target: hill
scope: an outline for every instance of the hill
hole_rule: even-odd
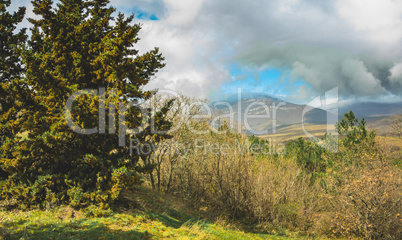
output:
[[[227,120],[231,115],[237,127],[240,124],[243,131],[250,135],[280,134],[283,129],[290,126],[304,123],[305,124],[314,125],[318,124],[320,125],[328,123],[328,119],[331,122],[335,122],[338,116],[322,109],[316,108],[306,105],[299,105],[284,101],[267,95],[261,94],[257,95],[253,94],[245,94],[240,97],[230,96],[220,101],[215,101],[210,104],[215,114],[219,114],[226,115]]]
[[[339,110],[340,113],[348,112],[349,110],[353,110],[353,111],[358,118],[371,118],[389,116],[397,114],[402,114],[402,102],[396,103],[384,103],[366,102],[362,102],[364,103],[360,103],[350,104],[345,106],[341,106]]]
[[[389,119],[390,115],[402,113],[402,104],[394,103],[359,103],[346,106],[340,106],[338,110],[338,115],[332,113],[319,108],[315,108],[308,105],[304,105],[294,104],[265,94],[243,93],[240,97],[236,95],[231,95],[223,97],[221,101],[215,101],[210,103],[214,113],[224,115],[227,121],[232,116],[236,130],[240,128],[248,135],[255,135],[265,139],[274,139],[279,142],[286,141],[300,137],[307,138],[312,136],[320,138],[328,132],[335,134],[334,124],[342,118],[346,112],[352,110],[359,119],[365,118],[368,128],[374,130],[379,134],[385,133],[389,131]],[[246,120],[245,114],[249,116]]]

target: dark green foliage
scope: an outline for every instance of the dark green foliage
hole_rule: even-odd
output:
[[[366,124],[364,117],[359,123],[359,120],[357,119],[352,111],[348,112],[350,113],[345,113],[344,117],[336,126],[337,131],[341,136],[345,136],[344,140],[342,142],[345,146],[350,147],[354,145],[358,145],[363,143],[364,141],[369,140],[374,140],[370,143],[374,144],[375,133],[373,131],[369,133],[365,126],[365,122]]]
[[[359,123],[359,121],[351,110],[349,113],[345,113],[344,118],[340,122],[335,125],[338,133],[340,137],[339,145],[341,154],[338,154],[338,157],[344,161],[349,164],[364,164],[363,160],[369,158],[377,153],[378,149],[375,143],[375,132],[366,130],[365,121],[363,118]]]
[[[313,182],[318,176],[319,176],[325,173],[328,167],[332,165],[331,154],[330,152],[316,143],[312,141],[307,141],[302,138],[298,138],[300,139],[290,141],[290,142],[286,143],[285,148],[285,153],[286,157],[294,157],[299,165],[304,169],[306,173],[311,174],[311,178]]]
[[[132,24],[133,16],[126,18],[120,12],[115,20],[112,15],[115,11],[106,0],[87,1],[75,0],[61,0],[54,9],[50,0],[33,1],[34,13],[39,16],[39,20],[29,19],[33,25],[32,32],[28,45],[22,56],[26,69],[24,77],[19,80],[23,93],[16,96],[21,104],[17,119],[6,123],[13,132],[27,135],[24,139],[10,138],[2,144],[0,155],[2,169],[9,177],[1,182],[1,197],[6,198],[17,198],[24,207],[48,204],[68,203],[75,207],[86,206],[95,202],[101,209],[108,209],[110,204],[119,199],[123,189],[140,183],[139,173],[145,170],[138,163],[140,155],[130,155],[128,145],[130,137],[143,141],[150,135],[150,127],[135,135],[128,135],[117,127],[114,133],[106,131],[114,125],[108,121],[109,112],[113,114],[112,106],[117,113],[126,112],[124,124],[129,128],[136,128],[146,121],[147,114],[138,107],[132,107],[125,111],[122,106],[134,101],[144,101],[153,96],[151,92],[140,90],[163,65],[163,58],[157,48],[140,56],[133,47],[137,42],[140,25]],[[105,88],[104,98],[100,94],[80,96],[75,100],[71,110],[74,124],[83,129],[95,129],[99,134],[79,134],[71,130],[66,123],[65,106],[70,96],[79,90],[88,89],[98,90],[100,87]],[[163,119],[165,111],[154,115],[157,128],[168,129],[171,124]],[[125,147],[120,147],[118,134],[125,135]],[[99,112],[99,105],[105,105],[105,116]],[[116,126],[120,118],[116,114],[114,119]],[[98,123],[106,119],[104,128]],[[164,137],[155,135],[154,138],[160,139]]]
[[[285,154],[289,157],[295,157],[298,163],[307,173],[311,174],[313,179],[326,172],[327,168],[332,166],[338,168],[344,164],[363,164],[361,160],[364,159],[364,155],[371,155],[376,153],[377,149],[375,142],[375,133],[367,130],[365,126],[365,120],[363,119],[359,122],[352,111],[346,113],[344,118],[338,123],[335,126],[339,135],[339,140],[331,135],[326,135],[322,142],[322,146],[319,146],[315,141],[307,141],[302,138],[288,142],[285,147]]]
[[[0,3],[0,141],[4,142],[9,138],[15,137],[15,132],[11,131],[8,121],[14,121],[18,112],[18,107],[21,103],[16,101],[16,95],[21,94],[21,87],[18,79],[23,72],[23,67],[21,63],[20,52],[21,48],[26,40],[25,29],[20,30],[19,33],[14,33],[16,29],[17,24],[21,22],[25,13],[25,8],[21,8],[16,12],[12,14],[7,11],[7,6],[8,8],[12,2],[1,0]],[[5,177],[4,172],[2,172],[1,177]]]
[[[248,140],[250,141],[250,149],[251,153],[256,154],[256,153],[260,154],[265,153],[269,153],[271,150],[269,141],[262,139],[258,138],[253,135],[251,136],[250,136]]]

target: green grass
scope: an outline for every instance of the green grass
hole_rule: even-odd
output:
[[[176,198],[156,193],[145,188],[140,188],[135,191],[124,195],[129,200],[119,206],[115,212],[106,217],[90,218],[82,211],[78,211],[66,206],[57,207],[49,210],[39,210],[25,211],[4,209],[0,211],[0,236],[4,239],[302,239],[293,233],[272,230],[270,235],[245,232],[240,228],[221,220],[201,220],[208,219],[201,211],[194,211]]]

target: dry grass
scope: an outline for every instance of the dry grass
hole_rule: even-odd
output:
[[[279,142],[284,142],[302,137],[303,138],[308,138],[303,130],[301,123],[289,126],[278,129],[276,133],[259,136],[263,139],[274,139]],[[328,125],[308,124],[304,125],[304,130],[308,132],[310,134],[316,137],[321,138],[324,136],[327,131],[327,129]]]
[[[394,148],[394,150],[402,150],[402,138],[387,136],[377,136],[377,141],[383,143],[385,145],[386,145],[390,146]]]

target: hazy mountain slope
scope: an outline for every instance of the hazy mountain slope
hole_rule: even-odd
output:
[[[267,95],[256,95],[254,96],[244,96],[239,99],[233,97],[219,102],[213,102],[209,105],[213,108],[215,114],[221,113],[227,115],[228,120],[230,115],[236,124],[240,123],[245,132],[253,135],[253,131],[267,131],[271,133],[278,131],[283,127],[302,123],[307,124],[326,124],[328,117],[332,119],[338,117],[324,110],[304,105],[298,105],[274,98]]]

